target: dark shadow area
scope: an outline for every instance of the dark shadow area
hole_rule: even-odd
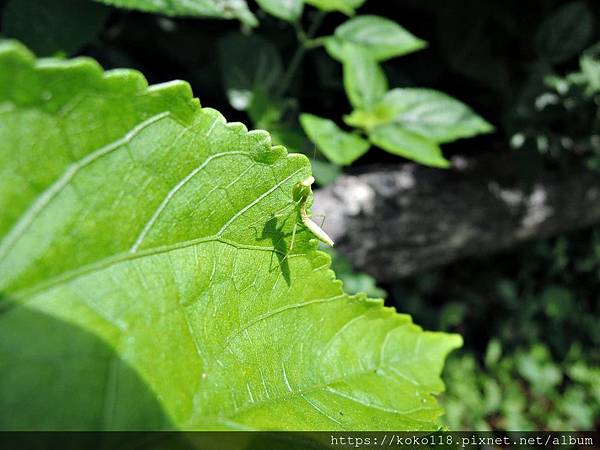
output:
[[[155,395],[132,367],[126,363],[102,340],[81,328],[25,306],[12,304],[5,298],[0,298],[1,307],[0,320],[0,416],[0,430],[43,430],[47,431],[82,430],[162,430],[173,429]],[[105,443],[96,439],[88,448],[111,448],[110,442]]]

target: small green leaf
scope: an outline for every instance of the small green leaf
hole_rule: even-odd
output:
[[[436,143],[447,143],[455,140],[493,131],[493,127],[463,103],[439,91],[419,88],[397,88],[388,92],[383,100],[376,107],[385,112],[385,117],[391,118],[392,122],[407,130],[420,135]]]
[[[345,60],[343,44],[352,44],[368,52],[369,56],[377,61],[382,61],[407,54],[421,49],[426,46],[426,42],[417,38],[398,24],[388,19],[377,16],[364,15],[353,18],[338,27],[333,36],[326,39],[325,46],[330,55],[334,58],[341,61]]]
[[[320,151],[331,161],[340,165],[349,165],[369,150],[369,143],[356,135],[341,130],[333,121],[315,116],[310,114],[301,114],[300,119],[301,125],[309,137],[317,146]]]
[[[329,12],[330,11],[339,11],[344,13],[348,15],[353,15],[355,12],[355,10],[364,4],[365,0],[304,0],[305,3],[313,6],[323,11]]]
[[[315,178],[319,186],[323,187],[327,186],[331,184],[342,174],[341,166],[327,161],[315,160],[317,159],[311,161],[312,171]],[[384,297],[378,296],[376,296],[382,298]]]
[[[586,45],[592,36],[593,30],[593,15],[584,1],[575,1],[563,5],[553,13],[546,18],[539,27],[534,38],[534,46],[538,54],[553,63],[561,63],[578,54]]]
[[[41,2],[37,0],[10,0],[5,6],[2,16],[2,32],[7,37],[18,39],[25,43],[40,55],[47,56],[61,52],[68,54],[74,53],[95,38],[102,28],[108,15],[110,8],[89,1],[75,0],[46,0]]]
[[[369,56],[368,52],[353,46],[345,46],[344,52],[345,58],[343,62],[344,86],[347,95],[350,102],[354,108],[360,108],[369,109],[382,99],[388,89],[388,84],[387,79],[380,65]]]
[[[356,430],[391,429],[430,430],[439,428],[442,410],[433,396],[444,389],[439,376],[446,353],[461,344],[460,336],[425,332],[379,300],[345,294],[329,268],[331,258],[317,250],[314,235],[302,226],[292,193],[310,174],[309,160],[272,144],[266,131],[248,131],[241,123],[229,123],[215,110],[200,107],[186,82],[173,82],[150,87],[138,72],[127,70],[104,72],[92,59],[39,60],[16,43],[0,43],[0,330],[0,412],[0,429],[177,429]],[[292,230],[299,224],[293,246],[291,251]]]
[[[356,294],[363,292],[370,296],[381,298],[387,298],[387,292],[383,289],[377,286],[375,279],[366,273],[355,271],[350,261],[343,255],[332,248],[328,248],[326,252],[332,256],[332,270],[336,271],[336,276],[342,281],[346,292]]]
[[[122,8],[132,9],[169,16],[198,17],[229,19],[238,19],[247,26],[254,27],[258,25],[258,21],[248,7],[246,0],[158,0],[96,0],[96,1]]]
[[[262,9],[268,13],[278,18],[291,22],[295,22],[302,14],[304,4],[302,0],[257,0],[257,2]]]
[[[517,360],[517,367],[519,374],[529,382],[535,392],[542,394],[548,394],[554,388],[560,384],[563,378],[563,374],[557,363],[553,361],[549,351],[547,347],[541,344],[537,344],[531,348],[528,352],[520,355]]]
[[[369,135],[370,140],[374,144],[390,153],[398,155],[422,164],[434,167],[445,168],[449,167],[449,162],[443,157],[440,147],[435,143],[417,134],[411,132],[403,128],[397,124],[390,124],[375,128]]]
[[[269,41],[255,34],[249,35],[244,35],[240,33],[232,33],[221,39],[218,44],[218,53],[222,80],[230,103],[236,110],[249,110],[255,96],[259,97],[267,94],[278,82],[282,73],[282,62],[275,46]]]

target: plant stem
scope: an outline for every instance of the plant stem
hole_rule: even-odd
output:
[[[326,37],[318,37],[320,38],[308,39],[305,42],[305,47],[309,50],[319,47],[324,45]]]
[[[279,97],[286,93],[290,86],[294,76],[298,69],[307,50],[317,47],[322,44],[322,40],[312,38],[320,26],[325,16],[325,12],[319,12],[306,33],[304,31],[298,22],[295,23],[296,30],[298,37],[299,44],[283,76],[276,92],[276,96]]]

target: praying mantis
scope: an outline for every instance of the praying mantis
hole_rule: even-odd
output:
[[[307,204],[309,196],[311,192],[311,187],[315,181],[314,177],[310,176],[294,185],[292,192],[292,202],[295,211],[299,213],[301,223],[320,241],[329,246],[335,245],[332,238],[318,225],[309,217],[307,210]],[[284,214],[275,214],[264,226],[262,234],[258,239],[269,239],[273,241],[275,252],[271,255],[276,255],[279,261],[279,266],[287,283],[291,283],[289,266],[287,262],[294,247],[296,233],[299,222],[294,221],[291,240],[289,248],[283,239],[284,235],[282,228],[277,227],[277,217],[281,217]],[[289,209],[289,204],[285,209]]]
[[[292,203],[295,211],[299,213],[301,223],[320,241],[329,246],[333,247],[334,243],[331,237],[318,225],[309,217],[307,210],[307,204],[311,191],[311,187],[315,181],[314,176],[309,177],[296,183],[292,190]],[[258,239],[268,239],[272,240],[276,250],[273,254],[277,255],[282,272],[289,285],[290,281],[289,267],[287,264],[287,260],[290,256],[294,246],[297,229],[299,222],[295,221],[292,230],[291,242],[289,248],[283,240],[284,234],[281,228],[276,225],[277,217],[282,217],[282,212],[274,215],[265,225],[262,234]],[[289,210],[289,205],[284,209]]]
[[[293,193],[294,202],[298,204],[301,221],[306,228],[318,239],[326,245],[333,247],[334,243],[331,237],[318,225],[309,217],[306,210],[308,198],[311,191],[311,187],[315,180],[313,176],[309,176],[309,177],[299,182],[294,186]],[[298,223],[296,222],[293,227],[292,233],[292,237],[290,245],[290,251],[293,249],[294,241]]]

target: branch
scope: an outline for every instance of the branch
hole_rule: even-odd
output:
[[[336,247],[352,261],[355,267],[370,274],[380,281],[390,281],[448,263],[467,256],[487,254],[511,248],[525,241],[592,225],[600,222],[600,175],[574,165],[549,172],[540,177],[531,189],[527,190],[518,182],[513,162],[507,154],[475,160],[456,159],[451,170],[438,170],[412,164],[389,167],[375,167],[362,174],[344,175],[332,185],[316,192],[313,211],[326,217],[324,228],[336,242]]]

